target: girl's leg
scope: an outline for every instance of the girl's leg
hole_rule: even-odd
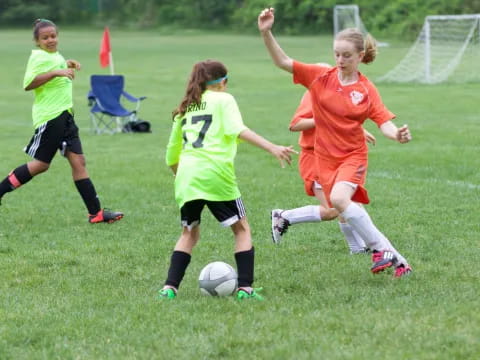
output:
[[[18,167],[12,171],[9,175],[4,178],[0,184],[0,200],[6,192],[10,192],[16,189],[30,181],[33,177],[39,174],[48,170],[49,164],[45,162],[35,159],[31,161]]]
[[[339,225],[340,229],[344,236],[348,246],[351,254],[365,253],[366,249],[365,243],[358,233],[340,216],[338,215],[338,211],[334,208],[329,208],[330,212],[331,210],[330,217],[326,220],[330,220],[338,216],[339,220]],[[315,183],[313,186],[313,191],[315,196],[323,207],[328,208],[328,203],[325,195],[321,187]]]
[[[99,223],[103,222],[112,223],[123,218],[123,213],[101,209],[101,205],[94,186],[87,171],[85,158],[83,154],[77,154],[67,150],[66,155],[72,169],[72,176],[77,189],[81,196],[88,210],[90,223]]]
[[[329,207],[325,196],[321,188],[318,184],[314,183],[313,182],[312,187],[315,196],[319,201],[321,205],[310,205],[298,208],[286,210],[278,209],[272,210],[271,214],[272,232],[272,241],[277,244],[280,243],[283,235],[287,231],[289,226],[299,223],[314,222],[327,221],[335,219],[338,215],[338,210]]]
[[[196,226],[192,228],[184,227],[181,235],[171,256],[171,260],[167,278],[164,288],[162,290],[172,289],[176,292],[184,276],[186,270],[190,262],[193,248],[197,243],[200,237],[200,226]]]
[[[251,238],[250,228],[246,217],[243,218],[231,226],[233,232],[235,237],[235,258],[237,266],[238,278],[238,283],[239,293],[238,298],[240,299],[244,297],[255,297],[261,300],[261,296],[256,293],[252,287],[254,280],[254,261],[255,253]]]
[[[281,210],[281,216],[288,221],[289,225],[298,224],[296,223],[314,222],[327,221],[335,219],[338,215],[338,210],[329,207],[324,194],[321,188],[314,188],[314,192],[315,196],[319,201],[321,205],[310,205],[302,207],[292,209],[288,210]]]
[[[351,198],[357,189],[350,184],[343,182],[339,182],[334,185],[330,197],[333,206],[339,211],[341,215],[365,241],[367,246],[372,250],[381,252],[386,251],[391,251],[397,260],[397,264],[407,266],[408,264],[403,256],[394,248],[390,242],[377,228],[373,223],[370,217],[364,208],[351,201]]]
[[[94,215],[98,214],[101,210],[101,206],[94,186],[92,182],[89,177],[86,167],[86,163],[85,158],[83,154],[77,154],[68,150],[65,155],[69,162],[72,170],[72,176],[76,187],[81,196],[84,203],[87,208],[90,215]]]

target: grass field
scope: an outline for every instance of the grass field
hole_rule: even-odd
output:
[[[169,36],[153,33],[111,31],[115,71],[126,76],[126,89],[136,96],[147,95],[139,115],[152,123],[153,134],[91,135],[86,97],[90,75],[108,73],[97,64],[101,31],[61,31],[59,48],[64,57],[77,59],[83,66],[74,83],[76,121],[80,127],[88,168],[104,206],[125,211],[125,219],[112,225],[88,225],[84,208],[72,182],[68,163],[57,156],[48,172],[3,198],[0,213],[0,359],[338,359],[480,359],[479,271],[480,129],[479,100],[480,84],[410,85],[378,85],[385,103],[398,117],[397,124],[409,123],[414,139],[410,144],[400,145],[383,138],[371,121],[367,126],[378,138],[377,146],[371,148],[368,187],[372,202],[367,209],[378,226],[412,263],[414,273],[409,279],[394,280],[390,274],[372,275],[368,256],[350,256],[336,222],[292,226],[280,247],[270,241],[270,210],[316,203],[304,195],[296,165],[282,169],[270,155],[248,145],[240,145],[236,163],[238,180],[251,225],[256,249],[256,285],[264,287],[265,302],[238,303],[232,298],[205,298],[198,291],[197,277],[203,265],[218,259],[234,265],[232,236],[229,230],[220,228],[212,216],[204,212],[201,241],[195,252],[176,301],[160,303],[155,297],[165,278],[171,252],[180,232],[178,211],[173,196],[173,177],[163,162],[170,125],[170,113],[180,99],[193,62],[209,58],[219,59],[229,67],[229,89],[239,103],[246,125],[276,143],[296,145],[297,137],[286,128],[304,90],[272,65],[259,37],[189,33]],[[0,178],[29,158],[21,151],[32,135],[31,114],[32,94],[22,91],[23,72],[32,46],[31,31],[1,31],[0,140]],[[279,37],[279,41],[289,55],[305,62],[332,61],[330,37]],[[393,67],[407,50],[408,44],[394,44],[382,49],[377,61],[361,70],[374,79]]]

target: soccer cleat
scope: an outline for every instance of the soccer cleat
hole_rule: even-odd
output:
[[[281,213],[284,211],[280,209],[276,209],[271,211],[271,228],[272,240],[275,244],[279,244],[281,241],[283,235],[287,232],[288,228],[290,225],[289,221],[281,216]]]
[[[161,299],[168,299],[172,300],[176,298],[176,291],[172,288],[164,288],[160,290],[159,289],[158,298]]]
[[[260,301],[262,301],[265,299],[260,295],[257,293],[261,291],[262,291],[263,288],[259,288],[253,289],[252,287],[250,291],[246,288],[238,288],[236,295],[236,299],[242,301],[240,300],[248,299],[252,299]]]
[[[390,251],[383,251],[379,252],[375,250],[372,254],[372,260],[374,264],[371,268],[372,273],[376,274],[377,273],[381,272],[390,267],[394,265],[397,260],[394,254]]]
[[[399,278],[407,276],[411,274],[413,270],[412,269],[409,265],[406,265],[402,264],[398,266],[397,266],[395,270],[394,277]]]
[[[97,214],[93,215],[89,215],[89,217],[88,221],[91,223],[102,223],[100,222],[112,223],[119,220],[123,218],[124,214],[121,212],[116,212],[110,211],[106,209],[101,209]]]

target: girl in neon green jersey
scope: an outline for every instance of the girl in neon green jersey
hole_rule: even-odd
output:
[[[236,102],[232,95],[226,92],[228,77],[226,67],[218,61],[208,60],[194,64],[184,97],[173,113],[173,126],[166,152],[166,162],[172,169],[175,174],[175,197],[180,209],[183,230],[173,252],[165,286],[159,292],[160,298],[175,298],[179,286],[191,258],[192,250],[200,238],[200,227],[201,213],[205,204],[220,223],[231,228],[235,238],[235,257],[238,274],[237,299],[250,298],[262,299],[252,287],[254,276],[254,249],[249,226],[234,171],[234,162],[238,138],[263,149],[278,158],[283,168],[285,161],[290,165],[293,148],[273,144],[245,126]]]

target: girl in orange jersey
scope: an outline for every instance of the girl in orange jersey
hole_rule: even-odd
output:
[[[271,213],[272,231],[271,229],[273,243],[279,244],[283,235],[290,225],[307,222],[316,222],[332,220],[338,217],[338,211],[330,207],[320,184],[315,181],[315,167],[314,148],[315,126],[313,116],[311,96],[308,91],[306,91],[290,123],[289,130],[300,132],[299,143],[301,150],[299,158],[299,173],[304,183],[304,187],[306,194],[317,198],[324,210],[323,217],[320,214],[320,206],[316,205],[309,205],[298,208],[286,210],[278,209],[273,209]],[[361,237],[341,216],[339,219],[339,227],[344,236],[349,248],[351,254],[366,253],[368,249],[364,241]],[[375,144],[376,140],[373,135],[364,129],[365,140],[369,143]],[[327,63],[318,63],[319,66],[332,67]]]
[[[368,163],[368,150],[364,137],[362,123],[369,118],[375,122],[384,136],[400,143],[407,143],[412,139],[407,125],[398,128],[391,120],[396,117],[384,105],[376,88],[358,69],[360,63],[369,63],[375,60],[376,52],[376,43],[370,36],[365,39],[357,29],[346,29],[337,34],[334,41],[334,51],[336,67],[329,69],[312,64],[305,64],[292,59],[280,48],[271,31],[274,21],[274,8],[267,8],[260,13],[258,19],[258,27],[271,57],[276,66],[292,74],[294,83],[298,83],[308,88],[311,95],[316,130],[314,149],[317,182],[321,185],[328,201],[365,241],[367,246],[373,250],[371,271],[376,274],[390,267],[395,267],[395,276],[400,277],[409,274],[412,270],[405,258],[397,251],[386,237],[376,228],[365,209],[356,203],[369,204],[368,193],[364,187]],[[328,209],[321,206],[320,213],[321,218]]]

